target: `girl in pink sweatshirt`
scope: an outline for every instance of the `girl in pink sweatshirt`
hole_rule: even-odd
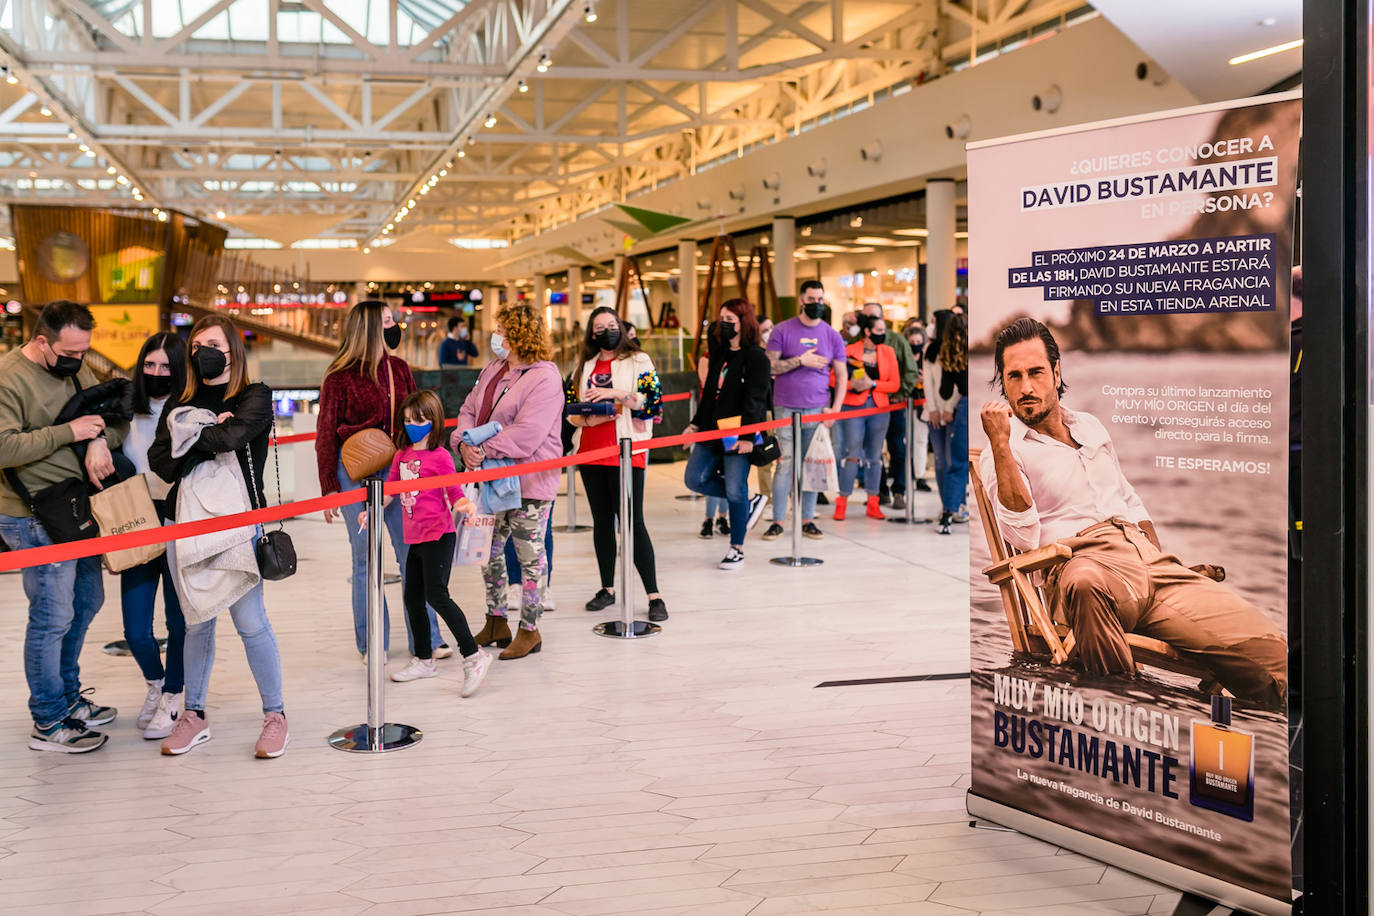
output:
[[[426,604],[432,607],[454,634],[463,660],[465,679],[460,695],[467,698],[476,692],[488,673],[493,658],[476,644],[462,609],[451,598],[448,587],[456,540],[453,512],[473,513],[476,509],[458,485],[401,493],[404,541],[409,547],[405,575],[404,604],[415,635],[415,655],[406,667],[390,675],[398,683],[437,675],[426,617]],[[456,468],[451,454],[444,446],[444,412],[438,396],[429,389],[411,393],[403,402],[404,440],[398,434],[398,450],[392,463],[388,481],[404,481],[455,474]]]

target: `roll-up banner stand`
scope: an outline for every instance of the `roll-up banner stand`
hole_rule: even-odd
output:
[[[1301,97],[1287,93],[971,144],[968,149],[971,526],[972,776],[968,812],[1221,903],[1260,914],[1289,914],[1292,900],[1287,702],[1287,564],[1291,270]]]

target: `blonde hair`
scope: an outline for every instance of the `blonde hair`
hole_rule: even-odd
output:
[[[496,315],[496,321],[505,329],[508,348],[523,362],[528,363],[551,360],[553,355],[550,340],[542,317],[534,306],[526,303],[516,303],[502,308]]]
[[[225,336],[229,347],[228,360],[229,380],[225,398],[233,398],[248,386],[246,350],[244,346],[242,333],[229,317],[221,315],[206,315],[197,321],[190,332],[189,339],[193,345],[196,337],[204,331],[211,328],[219,328]],[[198,392],[201,382],[196,371],[186,371],[186,384],[180,403],[189,403]],[[188,349],[188,362],[194,358]]]
[[[967,326],[963,316],[955,312],[951,317],[941,340],[939,355],[939,362],[943,370],[955,372],[965,371],[968,366],[968,351]]]
[[[383,310],[388,307],[381,300],[365,300],[356,304],[345,316],[340,344],[335,356],[327,368],[324,377],[355,367],[374,382],[379,382],[378,368],[386,352],[383,334]]]

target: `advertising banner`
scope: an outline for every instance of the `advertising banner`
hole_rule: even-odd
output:
[[[140,349],[147,338],[161,330],[160,307],[155,304],[122,304],[118,305],[90,305],[96,323],[90,347],[124,370],[133,369]]]
[[[1221,902],[1263,914],[1291,911],[1291,885],[1287,686],[1287,581],[1290,293],[1301,100],[1286,94],[970,145],[967,217],[970,237],[969,382],[971,499],[972,769],[969,811]]]

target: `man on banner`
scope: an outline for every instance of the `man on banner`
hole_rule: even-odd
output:
[[[1059,400],[1064,392],[1057,341],[1044,323],[1024,317],[1004,327],[996,337],[994,360],[997,384],[1007,401],[989,400],[980,415],[991,446],[981,456],[982,476],[1003,537],[1021,551],[1057,542],[1072,548],[1073,557],[1048,573],[1046,584],[1056,617],[1072,627],[1080,659],[1089,674],[1135,674],[1135,663],[1124,634],[1136,633],[1164,641],[1189,660],[1209,670],[1217,682],[1237,696],[1282,708],[1287,692],[1287,657],[1284,636],[1256,608],[1217,582],[1163,552],[1148,512],[1122,471],[1104,425],[1092,415],[1063,408]]]

